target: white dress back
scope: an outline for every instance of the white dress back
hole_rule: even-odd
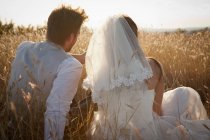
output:
[[[152,109],[154,97],[154,91],[145,89],[146,86],[141,86],[143,85],[139,83],[137,83],[132,86],[128,87],[124,86],[108,92],[106,91],[99,94],[103,96],[103,101],[97,102],[99,107],[97,112],[95,112],[94,120],[92,124],[92,130],[91,134],[93,139],[141,139],[156,140],[157,136],[153,120],[153,116]],[[95,100],[94,95],[92,100]]]

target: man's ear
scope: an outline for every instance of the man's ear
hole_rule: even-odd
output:
[[[74,34],[70,34],[67,38],[64,44],[64,50],[67,52],[69,52],[73,46],[76,42],[77,40],[77,36]]]
[[[74,38],[73,36],[73,42],[72,40],[73,45],[76,43],[77,39],[77,35],[73,34]]]
[[[69,41],[67,42],[73,46],[76,42],[77,37],[76,36],[75,34],[71,33],[67,40]]]

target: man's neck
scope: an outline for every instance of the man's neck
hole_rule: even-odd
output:
[[[53,46],[63,50],[66,52],[66,51],[63,46],[60,45],[51,41],[47,40],[46,42],[47,42]]]

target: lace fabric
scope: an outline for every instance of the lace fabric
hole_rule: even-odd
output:
[[[137,82],[142,82],[146,79],[152,78],[152,71],[148,63],[140,46],[137,38],[133,32],[129,25],[123,17],[119,16],[114,16],[109,18],[104,24],[95,31],[90,41],[87,52],[86,59],[86,66],[87,76],[83,83],[83,87],[87,89],[90,88],[93,92],[108,91],[123,86],[130,86]]]
[[[111,79],[110,84],[110,86],[104,89],[105,91],[112,90],[117,87],[118,88],[122,86],[130,86],[134,84],[136,82],[142,82],[146,79],[148,79],[152,77],[152,73],[146,69],[142,67],[142,71],[137,71],[139,72],[132,73],[127,77],[126,77],[122,75],[123,76],[118,76],[115,78]],[[89,79],[89,77],[85,79],[83,83],[83,87],[87,89],[87,87],[91,89],[94,93],[94,86],[91,84],[90,84],[93,79]],[[137,61],[136,64],[137,65],[141,66]]]

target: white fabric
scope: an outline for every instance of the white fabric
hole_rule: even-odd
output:
[[[89,134],[92,139],[109,140],[115,139],[124,140],[124,139],[133,140],[138,139],[155,140],[157,139],[157,135],[154,124],[153,120],[152,107],[154,98],[154,94],[153,90],[143,89],[147,86],[141,86],[138,82],[133,85],[129,87],[124,86],[109,92],[109,93],[105,92],[101,93],[103,97],[103,104],[100,104],[97,112],[95,112],[94,117]]]
[[[57,140],[61,140],[63,139],[64,131],[66,123],[67,115],[70,109],[70,104],[72,100],[76,93],[79,81],[82,71],[82,65],[77,60],[72,57],[70,57],[62,62],[59,66],[57,71],[58,73],[56,78],[53,83],[53,87],[51,91],[49,96],[48,96],[46,105],[47,107],[45,114],[45,140],[50,140],[55,138]]]
[[[183,114],[188,113],[187,117],[190,119],[195,120],[204,120],[208,119],[206,110],[205,109],[201,101],[199,94],[193,89],[189,87],[180,87],[173,90],[168,91],[164,93],[162,104],[163,114],[165,116],[174,116],[177,118]]]
[[[95,119],[92,126],[91,133],[93,139],[123,139],[127,137],[134,139],[141,137],[146,137],[151,140],[156,139],[155,127],[153,122],[152,107],[154,97],[148,89],[144,81],[152,76],[152,70],[145,57],[143,52],[140,47],[136,36],[124,18],[120,16],[113,16],[108,19],[92,36],[87,52],[86,59],[86,65],[87,77],[84,82],[84,86],[87,88],[91,88],[93,101],[99,105],[99,111],[95,113]],[[136,134],[135,129],[141,130],[141,134]]]
[[[151,115],[153,102],[155,93],[154,90],[146,90],[144,94],[140,97],[133,88],[122,88],[121,91],[115,94],[108,94],[104,93],[104,98],[108,99],[105,106],[99,105],[99,111],[95,112],[91,130],[90,134],[93,139],[122,139],[137,140],[135,139],[151,140],[155,139],[162,140],[209,140],[210,136],[210,121],[207,116],[205,108],[203,106],[198,93],[191,88],[185,87],[181,87],[164,93],[163,102],[163,116],[157,116],[154,112],[153,115],[154,120],[152,123]],[[138,109],[134,110],[139,103],[141,104]],[[126,122],[129,122],[126,127],[119,127],[126,124]],[[132,119],[129,118],[129,114],[132,114]],[[104,111],[104,107],[106,107],[106,112]],[[154,124],[154,128],[150,126],[153,126],[150,124]],[[190,104],[192,100],[194,104]],[[177,111],[179,107],[180,112]],[[117,119],[118,123],[115,123]],[[139,87],[140,89],[143,87]]]
[[[199,95],[196,91],[191,88],[187,87],[180,87],[173,90],[168,91],[164,93],[162,106],[163,116],[158,116],[154,113],[154,120],[157,132],[158,132],[159,138],[159,139],[176,140],[182,140],[180,139],[189,140],[209,140],[210,138],[210,120],[209,120],[205,109],[200,99]]]
[[[145,58],[144,54],[139,45],[137,38],[132,30],[129,25],[123,17],[119,16],[115,16],[108,18],[108,20],[94,32],[89,44],[86,56],[86,65],[87,77],[83,83],[85,88],[91,88],[93,94],[97,92],[97,95],[92,96],[98,96],[100,91],[108,91],[121,86],[129,86],[133,85],[137,81],[144,81],[152,76],[152,71],[148,63]]]

